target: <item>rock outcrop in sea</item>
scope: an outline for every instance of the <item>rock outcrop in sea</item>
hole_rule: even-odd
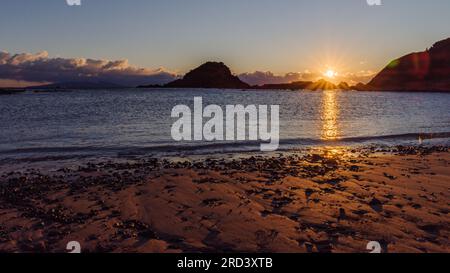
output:
[[[186,74],[182,79],[179,79],[162,86],[168,88],[207,88],[230,89],[245,89],[250,88],[250,85],[240,80],[237,76],[233,75],[231,71],[224,63],[220,62],[208,62],[204,64]]]

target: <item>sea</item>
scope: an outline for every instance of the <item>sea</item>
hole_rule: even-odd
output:
[[[193,107],[194,97],[202,97],[204,105],[279,105],[280,151],[285,151],[323,146],[416,145],[450,145],[450,93],[418,92],[411,93],[397,92],[317,91],[242,90],[196,89],[116,89],[112,90],[33,91],[0,96],[0,160],[24,158],[67,157],[151,156],[168,155],[178,156],[252,152],[260,149],[260,141],[174,141],[171,135],[171,128],[176,119],[171,117],[172,109],[179,104]]]

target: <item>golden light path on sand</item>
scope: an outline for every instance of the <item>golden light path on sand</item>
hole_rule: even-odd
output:
[[[337,91],[332,90],[328,91],[324,91],[324,94],[322,102],[322,114],[321,118],[322,122],[322,129],[321,138],[324,140],[334,140],[338,138],[339,134],[338,118],[339,114],[339,106],[337,102]]]

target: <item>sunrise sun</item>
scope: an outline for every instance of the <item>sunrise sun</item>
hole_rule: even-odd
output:
[[[335,78],[337,76],[337,72],[331,69],[327,70],[324,74],[324,76],[325,76],[331,79]]]

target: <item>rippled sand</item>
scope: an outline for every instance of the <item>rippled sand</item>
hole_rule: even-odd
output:
[[[450,152],[444,147],[424,148],[404,147],[390,151],[324,149],[304,154],[289,153],[274,157],[248,157],[236,160],[171,161],[148,159],[88,164],[75,168],[46,171],[35,169],[10,172],[3,166],[0,181],[0,252],[65,252],[68,241],[79,241],[84,252],[368,252],[366,248],[368,241],[378,241],[386,252],[450,252],[450,203]]]

